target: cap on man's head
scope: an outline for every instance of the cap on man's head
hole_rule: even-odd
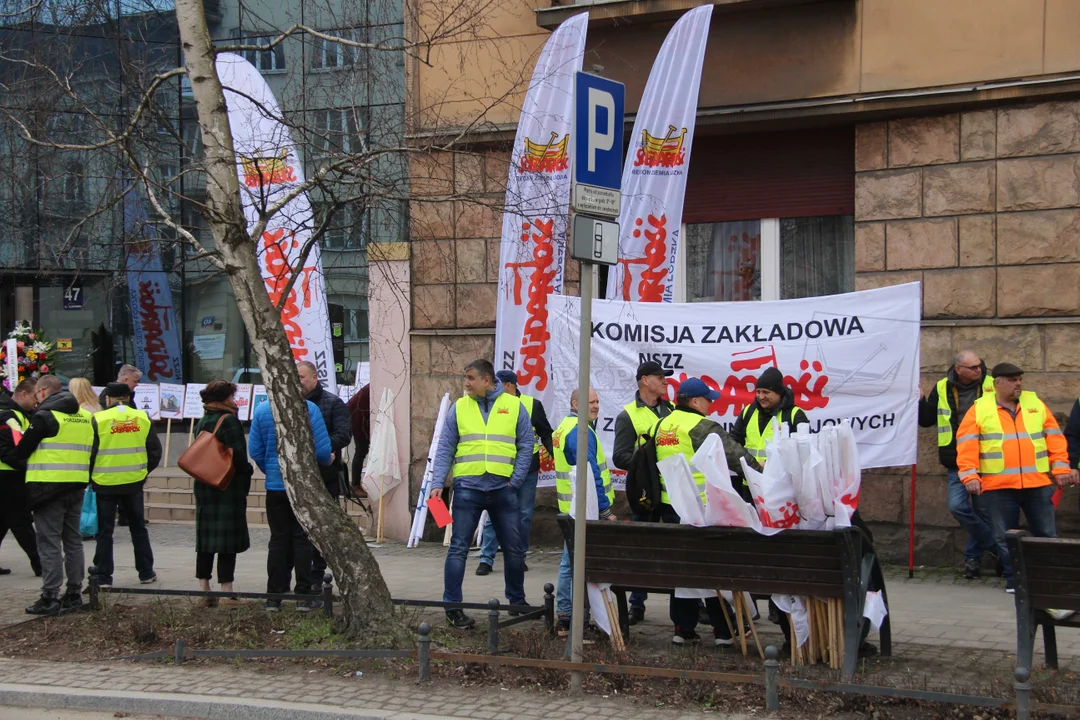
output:
[[[769,367],[758,378],[755,389],[759,390],[763,389],[772,391],[780,395],[784,394],[783,374],[776,367]]]
[[[720,393],[712,389],[702,380],[698,378],[689,378],[680,384],[677,395],[681,398],[685,398],[689,399],[701,397],[713,402],[721,397]]]
[[[658,376],[669,377],[673,375],[675,371],[666,369],[659,363],[655,361],[647,361],[640,364],[637,369],[636,375],[636,379],[640,381],[643,377],[650,376]]]
[[[515,372],[510,370],[501,370],[496,373],[496,379],[502,383],[510,383],[518,386],[518,378]]]
[[[1006,363],[1000,363],[994,366],[991,372],[991,376],[995,379],[999,377],[1007,377],[1022,376],[1025,372],[1014,364],[1005,362]]]
[[[132,394],[132,390],[126,383],[120,382],[109,382],[105,388],[105,396],[112,398],[123,398],[128,397]]]

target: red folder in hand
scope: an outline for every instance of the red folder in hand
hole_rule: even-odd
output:
[[[443,528],[452,523],[452,517],[441,497],[432,497],[427,500],[427,505],[429,510],[439,529]]]

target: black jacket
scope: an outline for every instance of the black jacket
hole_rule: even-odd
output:
[[[624,470],[629,469],[634,452],[637,447],[638,436],[628,412],[624,408],[616,418],[614,445],[611,459],[615,467]],[[655,407],[649,406],[642,402],[639,393],[635,393],[635,404],[640,407],[647,407],[660,419],[669,415],[673,409],[673,405],[665,398],[661,397]]]
[[[1064,430],[1068,446],[1069,464],[1071,468],[1080,468],[1080,400],[1073,403],[1074,404]]]
[[[533,411],[530,417],[535,436],[546,450],[549,457],[553,457],[553,447],[552,442],[553,430],[547,417],[544,407],[538,398],[533,397]],[[540,468],[540,462],[539,453],[534,453],[529,472],[538,472]]]
[[[761,410],[758,414],[758,431],[762,432],[775,415],[794,408],[791,418],[791,430],[800,424],[809,422],[808,418],[803,410],[795,406],[793,393],[790,388],[785,387],[783,396],[777,408],[771,411],[763,410],[756,399],[749,408],[739,415],[730,432],[731,438],[740,445],[745,446],[747,429],[745,418],[752,418],[754,412]]]
[[[103,486],[90,481],[97,495],[127,495],[142,492],[146,477],[158,467],[162,457],[162,446],[156,430],[151,423],[151,428],[146,440],[147,464],[146,474],[142,480],[136,483]],[[92,475],[99,448],[99,433],[96,421],[92,421],[94,432],[90,467]]]
[[[956,437],[958,429],[963,419],[963,415],[957,409],[960,387],[954,368],[950,368],[947,376],[949,393],[947,399],[951,412],[950,423],[952,427],[952,439],[949,445],[939,447],[939,463],[948,470],[957,470],[956,447]],[[921,427],[937,427],[938,392],[936,383],[930,393],[924,398],[919,398],[918,421]],[[983,364],[981,377],[976,384],[975,399],[981,396],[981,386],[986,376],[985,364]]]
[[[334,465],[340,464],[340,451],[348,446],[352,440],[351,423],[350,413],[344,402],[337,396],[326,391],[320,384],[307,395],[306,399],[317,405],[321,413],[330,439],[332,452],[338,453],[338,458]]]
[[[715,434],[721,439],[730,471],[742,478],[743,472],[739,460],[745,458],[748,466],[755,470],[761,471],[762,467],[754,457],[750,455],[746,449],[734,441],[733,437],[718,423],[706,417],[687,405],[679,405],[676,409],[704,417],[689,433],[694,451],[698,450],[708,436]]]
[[[0,396],[0,461],[15,467],[20,467],[19,463],[11,461],[14,454],[15,446],[14,437],[10,428],[7,424],[8,420],[13,418],[17,420],[28,416],[24,410],[14,401],[10,395],[6,393]],[[7,471],[0,470],[0,480],[15,481],[21,483],[25,476],[25,470]],[[0,497],[0,502],[4,501]]]
[[[8,464],[25,469],[27,461],[43,440],[56,436],[59,431],[59,425],[51,411],[55,411],[71,415],[79,413],[80,408],[79,403],[70,392],[61,391],[47,397],[39,406],[31,418],[30,425],[19,444],[11,454],[12,461]],[[71,482],[36,482],[27,484],[27,500],[31,510],[68,492],[83,491],[87,484]],[[89,482],[89,472],[85,481]]]

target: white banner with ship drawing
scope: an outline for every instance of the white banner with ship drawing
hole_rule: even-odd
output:
[[[669,396],[673,401],[678,384],[687,377],[698,376],[722,395],[711,405],[711,417],[729,428],[754,397],[755,380],[768,366],[780,369],[797,405],[807,411],[812,432],[850,417],[858,446],[862,468],[911,465],[916,461],[921,291],[918,283],[839,295],[780,301],[670,304],[595,300],[592,312],[592,384],[601,402],[598,430],[609,459],[612,455],[615,419],[622,407],[634,399],[636,366],[646,359],[656,360],[675,373],[668,381]],[[576,386],[578,369],[579,298],[554,295],[550,301],[550,366],[552,383],[540,394],[553,424],[569,413],[569,395]]]

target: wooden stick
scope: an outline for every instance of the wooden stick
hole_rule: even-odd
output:
[[[837,616],[836,612],[837,598],[830,598],[828,610],[829,616],[830,638],[830,667],[833,669],[838,669],[837,640]]]
[[[612,631],[610,637],[614,649],[621,652],[627,648],[622,633],[617,610],[615,603],[610,594],[610,590],[607,589],[600,591],[603,596],[608,615],[609,623]]]
[[[171,426],[172,418],[168,418],[167,422],[166,441],[165,446],[163,467],[168,467],[169,459],[169,452],[171,436]]]
[[[187,446],[190,447],[192,443],[193,439],[193,430],[196,419],[192,418],[189,424],[189,432]]]
[[[742,593],[733,593],[736,623],[739,633],[742,656],[748,657],[744,620],[742,616],[744,610]]]
[[[735,640],[736,636],[732,621],[728,611],[727,604],[721,592],[717,589],[716,594],[720,604],[723,616],[729,630],[730,636],[732,640]]]
[[[765,655],[759,639],[752,615],[753,614],[748,607],[746,615],[746,618],[761,660],[765,660]],[[744,606],[745,608],[745,597],[741,592],[739,596],[743,598]]]
[[[385,495],[384,488],[380,488],[380,494],[378,508],[378,516],[376,542],[380,543],[384,542],[383,529],[384,531],[384,503]]]

